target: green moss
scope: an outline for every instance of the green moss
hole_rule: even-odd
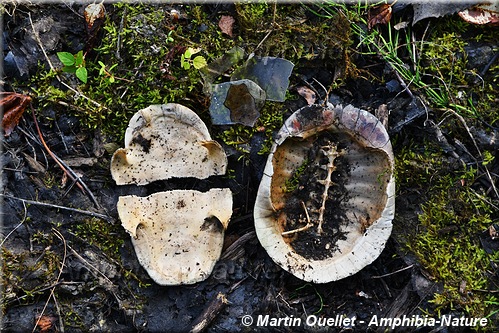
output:
[[[53,284],[59,271],[62,259],[57,253],[49,249],[29,251],[18,253],[12,252],[2,247],[2,284],[4,288],[2,295],[2,307],[7,306],[13,302],[25,304],[33,301],[36,297],[44,294],[48,287]]]
[[[247,44],[247,49],[255,54],[265,56],[278,56],[289,60],[297,64],[312,59],[323,59],[325,67],[334,68],[339,79],[353,73],[347,50],[351,43],[350,32],[350,26],[345,16],[335,13],[326,18],[318,17],[313,18],[307,15],[307,9],[300,5],[271,5],[259,3],[250,4],[238,3],[236,9],[238,22],[242,27],[241,34]]]
[[[446,96],[448,101],[448,106],[464,116],[472,125],[473,119],[481,119],[491,124],[497,123],[499,116],[495,111],[499,106],[498,101],[495,97],[499,86],[499,65],[495,64],[484,75],[479,73],[483,68],[472,68],[470,64],[466,47],[471,46],[472,50],[480,46],[480,41],[491,41],[494,37],[494,30],[486,27],[479,27],[466,23],[458,17],[449,17],[438,21],[428,38],[422,45],[421,61],[418,65],[418,70],[426,83]]]
[[[305,159],[301,166],[296,169],[293,174],[289,179],[287,179],[284,185],[284,192],[289,193],[295,191],[298,187],[301,175],[302,175],[309,164],[310,161],[307,159]]]
[[[103,251],[107,255],[112,258],[116,259],[120,259],[119,250],[124,244],[123,235],[124,233],[120,225],[110,224],[109,222],[96,218],[92,218],[74,225],[71,230],[74,234],[82,239],[90,245],[95,246]]]
[[[39,107],[49,107],[59,113],[72,113],[81,119],[81,123],[91,129],[101,128],[108,141],[122,142],[128,121],[135,112],[150,105],[174,102],[183,104],[195,110],[205,120],[210,97],[203,94],[201,75],[195,68],[184,70],[180,65],[181,48],[190,47],[200,49],[199,55],[203,56],[209,63],[235,46],[240,46],[248,53],[283,57],[297,64],[305,59],[326,59],[326,66],[333,66],[339,77],[348,72],[348,56],[346,52],[350,39],[348,24],[340,14],[335,18],[311,20],[305,15],[305,9],[298,5],[278,5],[261,2],[248,4],[236,3],[236,14],[235,36],[231,38],[223,34],[218,26],[218,19],[208,16],[203,6],[189,4],[183,14],[186,21],[174,22],[170,19],[169,6],[120,3],[111,6],[102,29],[103,33],[100,43],[85,59],[88,76],[88,84],[82,84],[71,74],[58,72],[64,81],[76,88],[76,93],[58,82],[55,78],[56,73],[41,67],[29,86],[36,94]],[[226,137],[240,137],[245,130],[234,129]],[[270,131],[272,121],[263,119],[265,131]],[[103,65],[109,72],[102,72]]]
[[[431,187],[433,183],[439,179],[443,175],[448,173],[450,166],[447,159],[443,154],[441,150],[435,143],[426,141],[418,144],[413,141],[404,146],[400,150],[396,149],[395,168],[395,174],[397,190],[398,193],[404,189],[408,188],[415,189],[413,188],[421,189]],[[396,140],[392,143],[397,149],[399,145]]]
[[[409,240],[408,247],[416,254],[424,268],[436,281],[443,283],[445,289],[442,293],[434,295],[433,302],[438,312],[449,309],[463,311],[471,317],[483,317],[491,312],[490,302],[497,301],[491,293],[485,292],[489,287],[490,280],[487,271],[491,269],[491,262],[499,262],[499,252],[490,255],[485,252],[480,243],[478,235],[485,230],[492,223],[491,214],[494,208],[479,195],[470,188],[476,177],[476,170],[472,169],[468,171],[446,175],[438,178],[429,193],[427,202],[422,205],[422,213],[419,217],[420,224],[422,229]]]
[[[477,193],[473,186],[478,176],[478,171],[474,169],[463,170],[463,166],[459,162],[451,163],[436,143],[429,141],[411,141],[407,143],[401,143],[395,138],[394,142],[396,167],[397,195],[402,197],[406,195],[412,204],[421,207],[417,222],[405,219],[396,224],[396,235],[401,243],[405,243],[409,250],[416,255],[422,267],[434,281],[443,283],[443,292],[430,296],[438,315],[454,310],[460,311],[471,317],[482,317],[494,312],[495,295],[486,291],[492,288],[493,279],[488,272],[499,262],[499,253],[487,254],[480,243],[479,235],[490,226],[498,215],[494,208],[495,203],[486,198],[486,193]],[[485,153],[486,164],[494,157]],[[405,213],[410,207],[402,207]]]
[[[273,134],[283,125],[283,116],[282,103],[267,101],[261,111],[261,114],[253,128],[239,124],[232,125],[227,129],[218,134],[217,138],[221,140],[227,145],[232,147],[244,155],[250,154],[250,143],[252,138],[256,133],[263,132],[265,135],[265,140],[258,154],[269,154],[273,141]]]

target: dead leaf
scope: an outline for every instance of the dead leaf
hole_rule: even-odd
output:
[[[386,24],[390,21],[392,13],[392,6],[389,4],[384,4],[379,6],[373,7],[371,7],[368,12],[368,29],[371,30],[375,25],[380,24]]]
[[[461,18],[470,23],[478,25],[491,25],[495,26],[499,25],[499,2],[494,2],[496,3],[478,5],[462,11],[458,13]]]
[[[46,333],[55,331],[54,329],[54,325],[57,319],[57,317],[50,315],[46,315],[48,316],[43,315],[43,316],[37,318],[37,327],[41,330],[38,332],[42,333]]]
[[[105,10],[104,6],[101,2],[100,4],[90,4],[85,7],[84,15],[86,23],[86,31],[87,35],[86,40],[86,49],[87,51],[92,49],[98,37],[100,30],[104,23],[105,17]]]
[[[103,20],[105,15],[105,11],[104,6],[101,2],[100,4],[91,4],[87,6],[86,7],[84,13],[85,19],[87,23],[87,27],[90,31],[92,29],[96,20]]]
[[[233,24],[235,23],[235,19],[231,16],[226,15],[222,15],[218,24],[223,34],[224,33],[228,35],[228,36],[232,38],[233,36]]]
[[[405,28],[409,26],[409,22],[407,21],[402,21],[404,22],[399,22],[399,23],[394,25],[394,29],[397,30],[405,29]]]
[[[3,116],[2,125],[4,132],[4,136],[9,136],[15,127],[19,122],[26,108],[31,101],[30,97],[26,95],[9,92],[0,93],[0,107],[3,111]]]
[[[301,96],[307,101],[308,105],[310,105],[314,104],[317,98],[317,97],[314,91],[304,86],[300,86],[302,87],[297,87],[297,93]]]
[[[180,54],[183,54],[187,48],[186,46],[178,45],[174,45],[166,55],[164,60],[160,65],[160,70],[164,77],[169,80],[176,80],[176,78],[172,74],[171,64],[175,57]]]

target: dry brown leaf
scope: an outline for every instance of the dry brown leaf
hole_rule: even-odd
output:
[[[37,318],[37,327],[41,330],[38,332],[42,333],[46,333],[55,331],[54,329],[54,325],[57,319],[57,317],[50,315],[46,315],[48,316],[43,315],[43,316]]]
[[[374,7],[373,8],[372,6],[368,12],[368,28],[369,30],[373,27],[378,24],[386,24],[390,21],[392,13],[392,8],[390,4],[384,4],[382,5]]]
[[[462,11],[458,13],[461,18],[470,23],[478,25],[483,25],[485,24],[495,26],[499,25],[499,3],[492,3],[494,4],[478,5]]]
[[[13,130],[17,125],[25,110],[31,101],[30,97],[26,95],[8,92],[3,92],[5,93],[0,93],[0,107],[3,111],[3,116],[2,125],[4,132],[4,136],[9,136]]]
[[[304,86],[300,86],[302,87],[297,87],[297,93],[301,96],[307,101],[308,105],[310,105],[314,104],[317,98],[317,97],[314,91]]]
[[[105,15],[105,10],[104,6],[101,2],[100,4],[91,4],[86,7],[84,12],[84,16],[87,23],[87,27],[90,31],[92,29],[96,20],[103,20]]]
[[[235,19],[231,16],[226,15],[222,15],[218,24],[223,34],[224,33],[228,35],[228,36],[232,38],[233,36],[233,24],[235,23]]]

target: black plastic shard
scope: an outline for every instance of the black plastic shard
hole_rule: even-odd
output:
[[[282,102],[285,100],[285,95],[289,85],[289,78],[295,64],[285,59],[273,57],[254,57],[249,59],[245,65],[237,69],[233,74],[231,78],[231,81],[246,79],[256,82],[265,92],[268,100]]]
[[[248,126],[253,126],[261,113],[259,113],[265,102],[266,94],[256,83],[250,80],[238,80],[240,81],[227,82],[215,85],[213,87],[211,102],[209,109],[213,124],[220,125],[225,125],[239,123]]]

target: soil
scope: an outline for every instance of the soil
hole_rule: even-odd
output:
[[[342,142],[333,135],[328,133],[312,137],[312,146],[307,154],[307,165],[298,180],[298,186],[293,192],[288,194],[288,199],[282,213],[287,217],[281,220],[287,221],[282,231],[288,232],[302,228],[309,224],[310,228],[290,234],[285,238],[298,254],[307,258],[318,260],[330,257],[338,250],[336,244],[339,239],[346,239],[344,234],[341,230],[343,225],[348,222],[341,206],[342,201],[347,200],[345,193],[345,184],[348,180],[349,166],[341,155],[344,148],[334,143]],[[341,154],[332,161],[334,170],[328,180],[328,168],[331,164],[330,160],[326,155],[326,150],[333,149]],[[325,208],[323,214],[322,233],[317,230],[320,217],[320,208],[323,204],[323,196],[326,192]],[[326,191],[323,181],[328,182]]]
[[[210,318],[205,332],[384,332],[386,327],[367,326],[373,316],[386,317],[423,315],[434,306],[428,302],[434,293],[443,291],[442,284],[429,278],[416,259],[403,248],[404,229],[416,225],[423,201],[419,188],[405,188],[397,193],[394,234],[377,260],[351,277],[326,284],[306,283],[284,271],[273,262],[259,243],[254,231],[252,209],[267,156],[258,154],[265,140],[262,133],[253,136],[248,161],[234,153],[229,156],[229,168],[234,170],[234,177],[212,177],[203,181],[194,179],[161,181],[145,186],[115,186],[109,171],[111,155],[103,151],[98,132],[88,130],[75,115],[57,113],[40,105],[37,109],[37,121],[47,146],[84,181],[89,190],[81,190],[76,183],[64,175],[42,144],[29,107],[11,136],[3,138],[2,181],[3,316],[0,330],[9,332],[187,332],[203,318]],[[229,186],[234,194],[234,214],[228,229],[223,252],[210,277],[198,284],[181,286],[160,286],[154,283],[137,261],[130,238],[121,226],[115,207],[120,195],[145,195],[167,189],[205,189]],[[360,78],[350,79],[328,96],[331,103],[349,103],[374,113],[382,103],[392,107],[387,124],[393,140],[402,145],[409,140],[436,140],[436,135],[425,128],[426,109],[401,89],[390,91],[382,82]],[[36,12],[46,20],[65,22],[49,34],[64,34],[76,51],[86,43],[84,27],[68,23],[68,19],[81,15],[82,5],[47,5],[34,8],[21,7],[16,15],[4,18],[3,27],[7,33],[4,56],[11,50],[23,50],[36,44],[35,40],[19,39],[20,30],[28,31],[26,12]],[[307,63],[297,70],[290,85],[295,86],[304,79],[315,77],[329,87],[334,76],[321,59]],[[268,315],[277,318],[301,318],[302,326],[259,327],[242,325],[242,317],[250,314],[256,323],[258,315]],[[34,68],[27,65],[22,73],[8,67],[5,90],[16,91],[18,85],[25,85]],[[303,324],[308,316],[356,318],[358,325],[341,324],[333,327]],[[332,177],[331,196],[340,198],[342,179],[348,168],[339,157],[337,170]],[[358,68],[382,73],[386,68],[379,60],[360,57],[356,59]],[[307,103],[303,98],[283,102],[284,118]],[[44,61],[44,55],[37,50],[26,57],[26,65]],[[55,42],[46,48],[53,56],[60,45]],[[449,329],[444,327],[438,332],[465,332],[464,328]],[[411,330],[417,332],[433,332],[432,328],[422,327]],[[303,221],[303,210],[296,204],[297,214]],[[334,210],[336,200],[326,205],[327,210]],[[333,226],[333,238],[342,237]],[[496,163],[492,172],[497,176],[499,169]],[[456,150],[464,159],[467,153]],[[449,164],[456,160],[449,154]],[[221,293],[227,302],[220,302]],[[337,223],[343,223],[340,215]]]

